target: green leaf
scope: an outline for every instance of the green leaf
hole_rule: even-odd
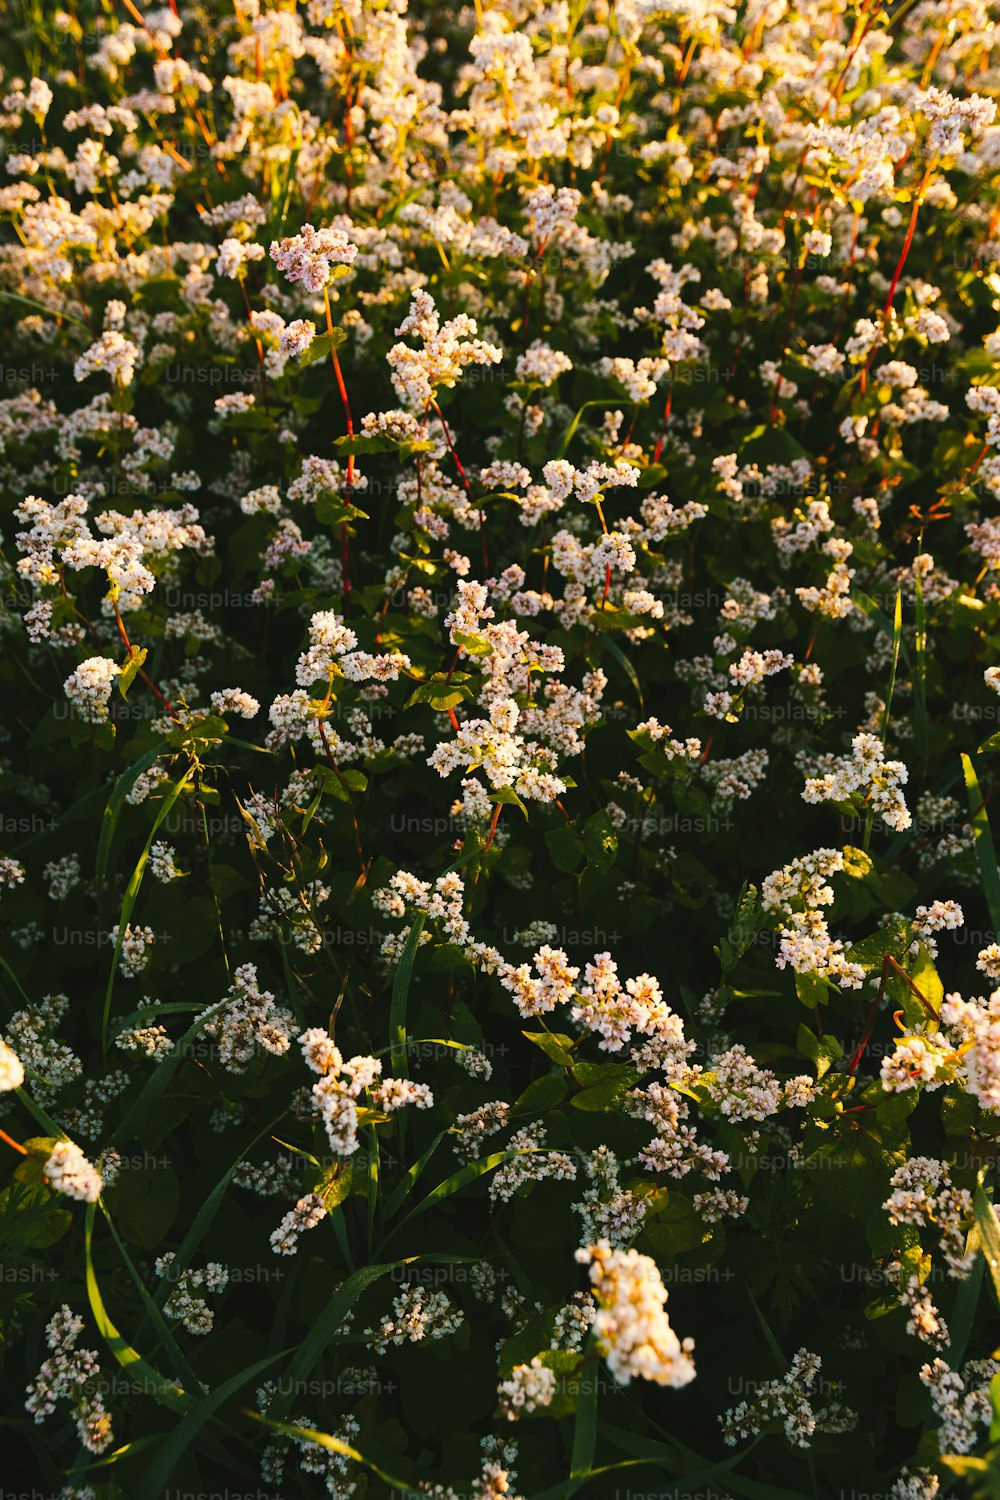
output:
[[[403,457],[407,457],[434,449],[432,442],[425,440],[410,439],[399,441],[383,434],[355,434],[336,439],[334,445],[340,454],[356,456],[396,451]]]
[[[564,1073],[552,1073],[531,1082],[512,1104],[512,1114],[538,1116],[559,1105],[569,1090]]]
[[[599,1081],[586,1088],[571,1099],[571,1105],[578,1110],[589,1112],[603,1112],[613,1109],[628,1090],[634,1087],[639,1077],[638,1071],[629,1064],[603,1064],[603,1075]]]
[[[211,714],[206,714],[195,718],[186,724],[180,725],[170,731],[165,737],[165,743],[173,747],[184,749],[189,752],[199,747],[219,743],[228,733],[228,724],[221,717]]]
[[[583,842],[573,827],[567,824],[545,832],[545,842],[553,862],[557,869],[565,873],[569,873],[576,869],[584,857],[585,849]]]
[[[127,697],[128,691],[146,660],[148,653],[147,648],[139,648],[133,645],[130,648],[127,662],[116,679],[116,688],[124,701]]]
[[[944,987],[935,965],[925,944],[920,942],[916,955],[905,966],[913,983],[935,1013],[939,1013],[944,997]],[[887,993],[903,1012],[907,1024],[913,1026],[926,1024],[928,1020],[928,1010],[907,986],[896,975],[891,975],[887,983]],[[936,1029],[936,1023],[931,1022],[932,1029]]]
[[[118,1226],[124,1239],[144,1250],[159,1248],[176,1218],[180,1199],[180,1185],[176,1174],[170,1166],[154,1157],[152,1165],[123,1169],[107,1193],[107,1200],[116,1217]]]
[[[799,1024],[796,1042],[797,1050],[810,1059],[816,1067],[817,1080],[822,1079],[842,1054],[841,1044],[834,1038],[826,1034],[821,1040],[805,1024]]]
[[[348,1197],[351,1191],[353,1175],[353,1165],[350,1158],[343,1162],[337,1162],[325,1171],[313,1190],[321,1199],[328,1213],[332,1212],[337,1207]]]
[[[450,683],[445,680],[444,673],[417,687],[403,707],[408,708],[420,704],[427,704],[435,712],[446,712],[473,695],[469,688],[453,679]]]
[[[339,525],[345,522],[369,519],[369,515],[359,507],[338,496],[323,493],[318,496],[315,507],[316,518],[322,525]]]
[[[605,873],[614,863],[618,847],[618,839],[616,831],[606,813],[602,810],[592,815],[585,824],[582,833],[582,840],[588,863],[599,873]]]
[[[49,1248],[59,1242],[71,1227],[73,1216],[69,1209],[56,1206],[61,1199],[44,1185],[42,1178],[44,1159],[34,1161],[33,1166],[38,1175],[33,1178],[23,1175],[20,1168],[14,1170],[17,1181],[0,1191],[0,1234],[5,1262],[12,1263],[22,1258],[31,1259],[31,1252]]]
[[[491,793],[489,799],[494,804],[504,806],[516,806],[522,813],[526,821],[528,820],[528,810],[524,803],[511,786],[504,786]]]
[[[974,1192],[973,1203],[976,1224],[980,1233],[982,1250],[992,1281],[996,1298],[1000,1303],[1000,1222],[995,1209],[982,1187],[978,1186]]]
[[[593,629],[603,633],[619,629],[624,630],[633,629],[651,624],[649,617],[610,606],[592,611],[587,622]]]
[[[844,874],[850,878],[863,879],[870,875],[874,867],[872,858],[865,850],[846,844],[843,849],[844,865]]]
[[[667,1203],[643,1234],[643,1239],[661,1260],[670,1261],[685,1252],[703,1245],[710,1235],[700,1215],[695,1212],[693,1200],[680,1193],[671,1187],[668,1191]]]
[[[553,1061],[563,1067],[570,1067],[573,1063],[573,1038],[565,1034],[557,1033],[523,1031],[523,1035]]]
[[[321,764],[314,769],[313,776],[323,795],[328,795],[339,801],[346,803],[350,801],[351,792],[363,793],[368,787],[368,777],[358,769],[349,767],[335,770],[330,766]]]
[[[346,342],[346,333],[341,329],[335,329],[317,335],[309,346],[299,358],[299,365],[303,367],[311,365],[322,360],[336,348]]]
[[[454,642],[462,647],[464,652],[473,657],[485,657],[491,655],[493,651],[493,647],[487,637],[478,633],[463,632],[455,630],[453,634]]]
[[[832,987],[818,972],[795,972],[794,979],[796,994],[803,1005],[812,1010],[819,1005],[826,1005],[831,998]]]
[[[574,1415],[578,1410],[581,1396],[594,1385],[595,1364],[585,1365],[578,1350],[556,1350],[546,1347],[538,1348],[538,1334],[533,1343],[521,1334],[506,1341],[501,1352],[500,1367],[504,1378],[509,1376],[515,1364],[530,1364],[537,1358],[542,1367],[553,1370],[558,1378],[551,1402],[532,1413],[522,1413],[521,1420],[532,1417],[550,1420],[557,1420]],[[521,1350],[514,1359],[508,1356],[508,1348],[520,1344]],[[551,1324],[551,1318],[542,1320]]]
[[[910,923],[905,921],[895,921],[880,929],[875,933],[851,946],[844,955],[849,962],[861,965],[869,974],[881,969],[884,958],[887,953],[903,965],[913,935]]]

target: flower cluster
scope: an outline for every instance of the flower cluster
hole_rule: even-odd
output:
[[[789,1442],[800,1448],[809,1448],[816,1433],[839,1433],[852,1431],[857,1425],[858,1415],[835,1400],[818,1406],[816,1399],[820,1381],[821,1359],[805,1349],[800,1349],[792,1359],[783,1378],[760,1382],[751,1400],[742,1402],[725,1413],[721,1420],[725,1442],[731,1446],[760,1433],[773,1424],[780,1424]]]
[[[48,1323],[45,1336],[49,1353],[29,1388],[25,1407],[36,1423],[40,1423],[56,1411],[59,1401],[67,1402],[75,1424],[79,1440],[90,1453],[101,1454],[111,1445],[113,1438],[111,1419],[97,1385],[100,1372],[98,1356],[94,1351],[77,1347],[84,1328],[83,1319],[74,1314],[69,1306],[64,1304]]]
[[[589,1268],[589,1275],[598,1309],[593,1329],[614,1377],[626,1386],[635,1377],[678,1388],[694,1380],[693,1339],[679,1340],[664,1309],[668,1295],[653,1260],[633,1250],[613,1250],[606,1239],[576,1251],[576,1259]]]

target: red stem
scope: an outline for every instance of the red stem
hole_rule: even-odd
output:
[[[28,1154],[27,1150],[0,1128],[0,1139],[21,1155],[26,1157]]]
[[[917,217],[921,199],[922,184],[915,195],[905,240],[888,293],[883,313],[883,317],[888,317],[891,310],[894,298],[905,262],[908,256],[914,236]]]
[[[484,856],[491,846],[495,836],[503,804],[497,803],[495,809],[488,833],[488,837],[482,852]]]

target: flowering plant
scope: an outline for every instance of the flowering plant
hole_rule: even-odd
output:
[[[995,1204],[1000,1086],[1000,874],[991,827],[1000,686],[1000,58],[985,0],[747,0],[522,0],[443,11],[398,0],[175,0],[151,9],[81,0],[64,11],[25,5],[3,42],[0,435],[4,815],[0,819],[0,1331],[4,1347],[5,1475],[68,1500],[226,1487],[266,1495],[593,1496],[708,1493],[773,1500],[1000,1493],[1000,1225]]]

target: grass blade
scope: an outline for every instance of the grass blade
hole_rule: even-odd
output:
[[[606,409],[609,403],[607,398],[590,399],[583,403],[573,418],[565,434],[557,456],[561,458],[565,457],[566,453],[586,410],[593,407],[601,407]],[[614,405],[622,407],[636,406],[638,402],[634,400],[621,399],[615,398]]]
[[[784,1374],[788,1368],[788,1361],[781,1349],[755,1298],[748,1286],[747,1296],[759,1322],[767,1344],[776,1365],[779,1374]]]
[[[101,1201],[99,1206],[135,1287],[138,1291],[147,1315],[153,1324],[159,1342],[171,1360],[179,1381],[195,1392],[203,1393],[203,1387],[176,1342],[174,1336],[149,1292],[137,1268],[129,1255],[109,1213]]]
[[[110,1351],[120,1366],[142,1377],[146,1392],[161,1404],[172,1410],[187,1411],[192,1403],[192,1397],[184,1388],[164,1377],[133,1348],[114,1325],[104,1304],[97,1281],[92,1255],[93,1230],[97,1204],[88,1204],[85,1225],[85,1267],[88,1298],[97,1327]]]
[[[975,1317],[984,1277],[985,1255],[977,1255],[969,1273],[959,1284],[952,1313],[947,1321],[952,1335],[948,1351],[948,1362],[954,1370],[962,1364],[975,1321]],[[974,1225],[969,1234],[967,1249],[971,1252],[983,1247],[978,1225]]]
[[[649,1463],[663,1473],[666,1466],[683,1477],[679,1482],[661,1491],[662,1500],[668,1500],[705,1492],[703,1487],[707,1481],[726,1475],[725,1489],[748,1500],[810,1500],[803,1492],[739,1476],[732,1472],[753,1450],[762,1439],[757,1437],[740,1453],[714,1464],[675,1439],[669,1444],[646,1438],[632,1432],[605,1425],[601,1428],[604,1436],[622,1451],[636,1455],[635,1461]]]
[[[402,1180],[395,1188],[387,1201],[384,1211],[386,1219],[393,1217],[399,1210],[448,1131],[444,1130],[438,1134],[420,1157],[411,1166]]]
[[[902,638],[902,605],[901,590],[897,589],[893,622],[891,670],[881,730],[882,748],[886,746]]]
[[[393,1073],[400,1076],[406,1076],[407,1063],[406,1032],[406,1009],[412,973],[424,923],[424,913],[416,913],[402,951],[394,979],[390,1009],[390,1056]]]
[[[913,681],[914,693],[914,726],[919,756],[922,765],[926,764],[928,749],[928,720],[926,682],[927,650],[926,611],[922,588],[922,579],[919,569],[914,565],[915,601],[916,623],[914,643],[916,668]],[[923,538],[922,532],[919,545],[922,552]]]
[[[167,1482],[201,1429],[221,1406],[242,1387],[274,1363],[281,1355],[269,1356],[239,1372],[198,1402],[169,1434],[142,1476],[145,1486],[144,1493],[153,1496],[163,1495]]]
[[[30,1095],[24,1086],[15,1091],[18,1099],[25,1108],[50,1136],[61,1137],[67,1134]]]
[[[996,852],[991,833],[985,805],[974,767],[969,756],[963,753],[961,757],[981,878],[995,937],[1000,931],[1000,874],[998,870]]]
[[[411,1220],[499,1166],[523,1153],[516,1150],[504,1150],[464,1166],[439,1184],[390,1231],[389,1238],[400,1228]]]
[[[3,288],[0,292],[1,297],[20,303],[44,314],[48,317],[58,321],[64,319],[83,328],[93,337],[93,331],[84,320],[64,310],[53,309],[34,299],[8,290]]]
[[[641,712],[645,713],[645,704],[639,677],[634,666],[617,642],[606,632],[601,638],[603,647],[622,668],[629,680],[636,694]]]
[[[378,1137],[375,1127],[371,1127],[368,1132],[369,1138],[367,1196],[367,1242],[369,1259],[374,1254],[374,1233],[377,1210],[380,1175],[380,1153]]]
[[[111,1466],[127,1456],[141,1451],[152,1446],[160,1441],[160,1434],[150,1434],[127,1443],[100,1459],[72,1469],[67,1476],[72,1482],[96,1470]]]
[[[596,1337],[591,1333],[580,1378],[580,1390],[575,1417],[571,1455],[571,1478],[587,1477],[592,1471],[596,1450],[597,1428],[597,1400],[600,1369]]]
[[[31,1005],[30,999],[21,985],[19,980],[7,961],[0,954],[0,967],[9,977],[12,981],[20,995],[27,1005]]]
[[[149,852],[157,832],[186,785],[194,774],[196,768],[192,765],[163,800],[124,894],[119,915],[118,930],[105,997],[102,1018],[101,1037],[102,1053],[107,1054],[107,1035],[114,985],[127,927],[139,893]]]
[[[329,1451],[346,1457],[371,1471],[397,1495],[420,1497],[421,1492],[404,1480],[389,1474],[341,1439],[313,1428],[271,1419],[255,1411],[247,1410],[245,1415],[273,1430],[293,1439],[310,1442]]]
[[[470,1257],[434,1253],[422,1256],[410,1256],[360,1268],[338,1287],[296,1350],[282,1381],[282,1388],[271,1407],[279,1419],[286,1415],[293,1399],[295,1390],[300,1389],[342,1324],[346,1315],[369,1286],[400,1267],[421,1260],[434,1264],[449,1264],[466,1263]]]
[[[207,1232],[221,1205],[229,1185],[238,1167],[260,1140],[271,1133],[283,1117],[282,1114],[264,1128],[238,1155],[203,1202],[174,1256],[171,1266],[172,1274],[177,1277],[187,1269],[196,1250]],[[169,1285],[165,1283],[156,1296],[155,1307],[161,1307],[169,1295]]]
[[[398,1267],[410,1263],[415,1257],[362,1267],[341,1284],[314,1322],[292,1358],[282,1383],[283,1388],[273,1402],[273,1409],[278,1417],[284,1417],[290,1407],[294,1390],[304,1382],[337,1332],[347,1314],[366,1288]]]
[[[159,756],[170,748],[162,742],[131,764],[127,771],[120,777],[113,788],[104,812],[97,850],[96,867],[96,879],[99,888],[105,881],[108,862],[116,828],[129,791],[142,774],[152,766]]]
[[[139,1133],[151,1112],[165,1092],[174,1074],[186,1055],[186,1048],[198,1035],[205,1022],[232,1002],[228,996],[203,1012],[174,1045],[171,1051],[159,1062],[134,1103],[113,1133],[111,1142],[119,1142]]]

